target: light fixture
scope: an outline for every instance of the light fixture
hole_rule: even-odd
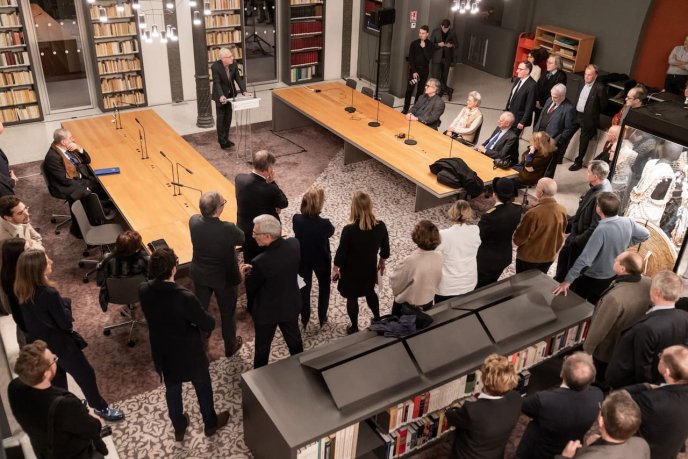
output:
[[[138,14],[139,24],[139,28],[143,30],[144,29],[147,27],[145,14],[142,12]]]
[[[124,4],[120,3],[117,3],[116,8],[116,12],[121,13],[123,13],[125,10]]]
[[[197,10],[193,12],[193,24],[196,25],[201,25],[200,13]]]
[[[151,30],[150,34],[152,38],[156,38],[159,36],[158,27],[155,23],[151,26]]]
[[[189,0],[189,7],[194,8],[198,5],[197,4],[196,0]]]
[[[461,14],[465,14],[466,10],[466,5],[464,1],[462,0],[461,0],[459,8],[459,13]]]
[[[210,3],[208,2],[204,2],[204,15],[208,16],[211,15]]]
[[[165,31],[161,31],[160,34],[160,42],[164,44],[166,44],[168,41],[167,36],[167,32]]]
[[[146,43],[152,43],[151,32],[147,30],[147,31],[144,32],[143,38]]]
[[[104,23],[108,21],[107,13],[104,7],[100,7],[98,8],[99,14],[99,21],[102,23]]]
[[[177,42],[179,38],[178,38],[176,26],[171,28],[171,32],[172,33],[168,34],[171,41],[176,42]]]
[[[87,0],[87,3],[91,4],[95,3],[95,0]]]
[[[139,0],[133,0],[132,4],[132,8],[135,10],[139,10],[141,6],[139,2]]]
[[[479,12],[478,3],[476,0],[471,6],[471,10],[470,13],[472,14],[476,14]]]
[[[165,6],[167,10],[173,10],[174,8],[174,3],[171,1],[167,1]]]

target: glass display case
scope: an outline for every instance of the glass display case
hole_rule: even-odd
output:
[[[679,102],[662,102],[631,110],[624,120],[613,156],[610,178],[613,190],[621,197],[620,215],[630,216],[646,226],[651,234],[650,240],[640,245],[638,249],[647,262],[647,273],[651,275],[663,269],[673,269],[688,280],[688,255],[685,248],[688,231],[688,107]]]

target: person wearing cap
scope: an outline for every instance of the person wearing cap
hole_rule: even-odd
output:
[[[495,205],[481,216],[478,226],[479,226],[481,243],[477,253],[477,263],[478,277],[477,288],[496,282],[505,268],[512,263],[512,237],[521,219],[522,209],[520,205],[513,202],[516,195],[516,189],[513,181],[508,179],[494,179],[493,184],[494,195],[496,199]]]

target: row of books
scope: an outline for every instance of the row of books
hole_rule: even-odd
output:
[[[303,6],[293,7],[291,11],[291,20],[297,20],[300,18],[312,17],[317,16],[322,16],[322,5],[312,5],[308,6]]]
[[[322,22],[319,20],[313,20],[311,21],[305,21],[295,22],[291,23],[291,35],[305,34],[322,32]]]
[[[94,23],[93,26],[94,38],[106,37],[114,37],[132,35],[137,35],[137,25],[132,21],[129,22],[105,23]]]
[[[101,91],[105,93],[143,88],[143,80],[141,75],[135,74],[127,75],[121,78],[101,78]]]
[[[8,13],[0,13],[0,26],[6,27],[11,26],[20,26],[21,24],[18,13],[16,12],[12,12]]]
[[[0,0],[0,6],[12,6],[17,7],[18,5],[16,0]]]
[[[323,438],[302,448],[297,451],[297,459],[350,459],[356,457],[356,452],[359,427],[359,422],[352,425],[333,434]]]
[[[551,33],[544,33],[537,37],[536,38],[543,40],[553,42],[555,38],[555,35]]]
[[[0,110],[0,120],[4,123],[22,121],[40,118],[40,110],[38,105],[30,105],[25,107],[8,108]]]
[[[323,3],[323,0],[290,0],[290,5],[294,6],[295,5],[308,4],[319,3]]]
[[[21,51],[15,52],[11,51],[8,51],[0,53],[0,67],[24,64],[30,64],[29,53],[25,51]]]
[[[33,103],[37,101],[36,92],[32,89],[14,89],[7,91],[0,91],[0,106],[4,106],[19,105],[29,103]]]
[[[95,44],[97,57],[104,57],[138,52],[138,45],[136,40],[127,40],[125,41],[120,41],[97,43]]]
[[[135,57],[130,59],[111,59],[98,61],[98,68],[99,74],[103,74],[123,72],[136,71],[141,70],[141,63],[138,57]]]
[[[306,48],[322,48],[323,40],[322,35],[313,36],[301,38],[295,38],[291,39],[291,48],[292,52],[298,50]]]
[[[123,6],[124,10],[120,13],[117,9],[117,5],[113,4],[108,6],[106,5],[91,5],[89,9],[90,17],[93,20],[99,20],[100,16],[99,8],[105,8],[106,16],[109,18],[113,18],[130,17],[134,14],[131,5],[128,3],[120,3],[119,5]]]
[[[4,47],[11,46],[21,45],[25,44],[24,38],[23,31],[9,31],[5,32],[0,32],[0,47]]]
[[[222,27],[239,27],[241,23],[240,14],[228,14],[216,14],[208,16],[205,16],[205,28]]]
[[[559,55],[563,57],[571,58],[575,58],[576,54],[576,52],[567,48],[559,48],[558,51]]]
[[[241,9],[240,0],[210,0],[210,7],[211,11],[214,10]]]
[[[312,79],[315,75],[318,68],[315,65],[311,66],[291,68],[291,82],[295,82]]]
[[[385,443],[383,459],[392,459],[407,454],[433,440],[440,437],[450,429],[446,417],[444,409],[437,412],[433,413],[427,417],[410,423],[396,431],[389,433],[379,433]]]
[[[242,32],[238,29],[233,30],[206,32],[206,44],[210,46],[211,45],[223,45],[231,43],[237,44],[241,43],[242,37]]]
[[[18,71],[4,72],[0,72],[0,85],[5,86],[11,85],[28,84],[33,84],[33,76],[31,71],[25,70],[16,70]]]
[[[213,62],[219,60],[219,53],[221,48],[212,48],[208,50],[208,61]],[[235,60],[243,58],[243,53],[242,48],[238,47],[230,47],[234,56]]]
[[[103,103],[105,109],[110,109],[121,106],[126,105],[141,105],[145,103],[145,96],[143,92],[136,91],[138,92],[124,93],[120,93],[113,95],[107,95],[103,96]]]
[[[291,54],[291,65],[294,66],[298,65],[315,64],[319,62],[319,51],[308,51],[310,52],[297,53]]]

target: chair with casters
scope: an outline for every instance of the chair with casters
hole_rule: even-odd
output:
[[[48,189],[49,193],[53,198],[62,200],[68,203],[67,197],[62,195],[51,183],[46,173],[45,168],[44,162],[42,162],[40,166],[41,174],[43,178]],[[56,224],[54,232],[57,236],[61,233],[60,228],[65,225],[70,223],[72,219],[71,215],[65,214],[52,214],[50,220],[51,223]],[[59,222],[58,219],[62,219]]]
[[[381,102],[385,105],[389,107],[394,108],[395,98],[392,94],[386,93],[384,94],[380,94],[379,98]]]
[[[72,212],[77,221],[78,226],[82,234],[84,242],[88,245],[83,256],[89,256],[88,247],[98,247],[101,251],[101,259],[105,256],[107,246],[114,244],[119,234],[124,231],[120,225],[112,223],[95,226],[91,224],[81,201],[75,201],[72,205]],[[89,281],[89,276],[96,271],[96,266],[100,260],[87,259],[83,258],[78,263],[79,267],[92,266],[94,267],[84,275],[82,279],[85,284]]]
[[[95,193],[91,193],[81,200],[82,204],[89,219],[93,224],[100,225],[112,220],[116,215],[114,212],[106,213],[99,196]]]
[[[357,85],[357,82],[353,79],[349,78],[347,79],[346,80],[346,86],[347,86],[351,88],[356,89]]]
[[[121,305],[120,314],[126,319],[122,322],[105,326],[102,333],[106,336],[110,336],[112,330],[118,329],[124,327],[129,327],[129,335],[127,343],[128,347],[133,347],[137,343],[132,337],[136,325],[146,326],[146,321],[137,319],[135,313],[136,309],[135,305],[139,302],[138,286],[147,279],[142,273],[131,277],[110,277],[106,279],[107,290],[109,299],[107,303],[112,304]]]
[[[361,93],[369,97],[374,98],[374,92],[372,88],[364,86],[364,87],[361,88]]]

